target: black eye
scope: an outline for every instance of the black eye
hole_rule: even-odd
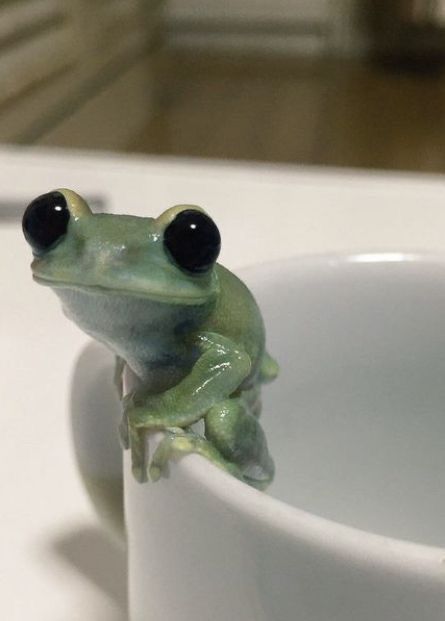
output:
[[[221,245],[221,240],[219,230],[210,217],[200,211],[189,209],[179,213],[167,227],[164,233],[164,244],[168,251],[179,267],[193,273],[202,273],[208,270],[217,259]]]
[[[36,253],[41,253],[55,245],[66,233],[70,216],[66,200],[62,193],[55,191],[40,196],[33,200],[27,207],[22,220],[22,226],[24,235],[27,241]]]

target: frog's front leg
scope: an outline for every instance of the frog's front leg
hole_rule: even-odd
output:
[[[133,471],[138,480],[145,480],[146,476],[141,476],[141,470],[145,470],[145,455],[141,446],[145,444],[145,432],[176,427],[185,428],[201,419],[211,407],[227,398],[238,389],[251,370],[251,362],[248,354],[229,339],[214,333],[203,333],[198,336],[197,343],[200,355],[190,372],[179,384],[161,394],[147,397],[143,405],[131,406],[124,411],[129,426],[130,444],[133,455]]]
[[[166,432],[165,436],[158,446],[153,456],[149,470],[150,477],[152,481],[156,481],[160,478],[172,456],[177,455],[184,455],[193,453],[201,455],[225,471],[238,478],[243,480],[242,470],[234,464],[226,460],[210,441],[194,432],[190,429],[185,430],[181,428],[169,428]]]

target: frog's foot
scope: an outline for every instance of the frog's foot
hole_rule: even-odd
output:
[[[270,463],[266,468],[262,467],[253,467],[243,472],[243,480],[250,486],[262,491],[266,490],[273,480],[275,471],[274,464],[270,457]]]
[[[266,438],[258,419],[251,410],[247,401],[242,396],[238,398],[229,398],[213,406],[208,412],[205,418],[205,436],[225,460],[238,466],[242,473],[244,481],[255,488],[263,490],[272,482],[274,474],[274,464],[268,450]]]
[[[141,483],[148,481],[148,477],[147,473],[148,467],[148,452],[146,442],[146,432],[143,430],[135,429],[130,426],[128,426],[129,447],[131,452],[132,470],[133,475],[136,480]]]
[[[183,438],[184,430],[182,423],[190,424],[198,421],[201,415],[192,413],[185,418],[181,413],[163,411],[155,408],[157,396],[149,400],[149,406],[133,406],[133,402],[129,401],[130,406],[125,409],[122,421],[119,430],[123,446],[131,450],[133,475],[140,482],[148,481],[147,448],[145,440],[148,433],[170,430],[166,438],[166,444],[163,450],[159,450],[158,456],[161,464],[163,453],[169,454],[167,447],[171,443],[170,454],[193,452],[204,454],[204,448],[197,443],[193,448],[188,440]],[[160,477],[157,473],[155,461],[150,477],[156,480]],[[178,437],[177,443],[168,437],[173,433]],[[168,462],[169,455],[163,461]]]
[[[156,482],[161,476],[169,460],[176,455],[181,455],[195,453],[204,457],[223,470],[240,479],[244,479],[240,470],[236,465],[224,459],[217,449],[207,440],[191,431],[180,428],[169,428],[166,432],[165,438],[161,441],[154,454],[149,469],[150,478]]]

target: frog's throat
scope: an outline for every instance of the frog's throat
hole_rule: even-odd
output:
[[[33,274],[34,281],[41,285],[53,288],[62,288],[83,291],[105,295],[122,295],[142,299],[146,299],[154,301],[182,305],[199,305],[207,303],[216,297],[216,291],[199,295],[182,294],[175,295],[160,293],[159,291],[141,290],[130,290],[123,288],[111,288],[99,285],[81,285],[74,283],[59,281],[41,277]]]

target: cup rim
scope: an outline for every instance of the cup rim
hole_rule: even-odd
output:
[[[220,469],[199,455],[191,454],[180,459],[178,465],[186,476],[198,483],[201,488],[251,521],[280,532],[294,539],[347,558],[356,563],[383,567],[387,570],[400,571],[443,578],[443,569],[445,561],[445,547],[430,545],[375,533],[306,511],[251,487]],[[309,255],[296,256],[264,263],[263,266],[285,264],[299,260],[304,264],[320,265],[354,263],[410,263],[440,265],[445,268],[445,253],[414,250],[391,250],[320,253]],[[259,263],[237,270],[244,278],[259,268]]]

